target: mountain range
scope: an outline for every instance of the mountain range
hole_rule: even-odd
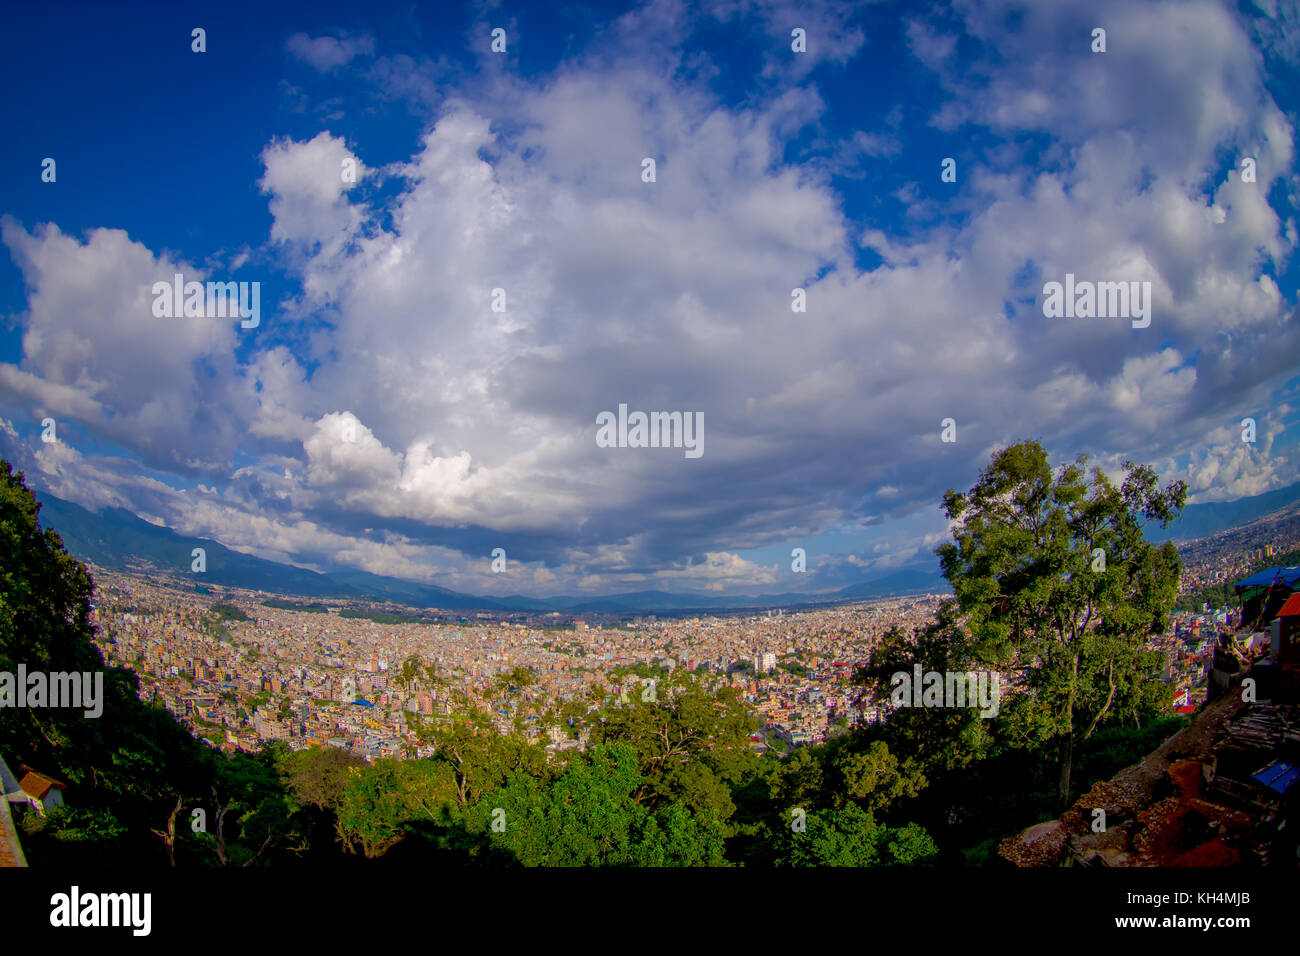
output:
[[[652,590],[602,596],[494,597],[465,594],[435,585],[347,569],[319,572],[238,552],[210,539],[186,537],[144,520],[124,509],[106,509],[97,513],[52,495],[39,493],[41,525],[57,530],[71,554],[112,571],[148,567],[161,571],[189,572],[193,548],[204,548],[206,561],[203,583],[305,597],[393,603],[414,607],[495,611],[555,611],[568,614],[664,612],[800,606],[949,590],[934,560],[927,566],[898,568],[825,593],[789,592],[755,595],[703,595]],[[1148,528],[1149,539],[1185,541],[1209,536],[1239,525],[1300,511],[1299,483],[1264,494],[1228,502],[1189,505],[1168,529]]]
[[[1178,519],[1167,528],[1148,527],[1146,533],[1149,540],[1160,542],[1167,540],[1182,542],[1208,537],[1226,530],[1265,518],[1283,517],[1300,511],[1300,483],[1255,496],[1241,498],[1234,501],[1187,505]]]
[[[238,552],[210,539],[186,537],[146,521],[124,509],[112,508],[96,513],[52,495],[38,492],[41,525],[58,531],[69,553],[111,571],[146,568],[188,574],[193,548],[204,548],[206,568],[201,583],[303,597],[388,602],[414,607],[449,609],[580,613],[609,613],[672,612],[753,607],[777,607],[837,602],[946,589],[946,583],[936,570],[900,569],[830,592],[716,596],[651,590],[602,596],[494,597],[465,594],[434,585],[354,570],[314,571]]]

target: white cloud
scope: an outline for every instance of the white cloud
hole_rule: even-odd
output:
[[[287,42],[287,48],[291,54],[309,64],[320,72],[326,72],[345,65],[359,55],[372,56],[375,47],[374,38],[370,35],[334,37],[327,36],[311,37],[305,33],[300,32],[292,35]]]
[[[505,72],[438,98],[425,87],[441,69],[426,63],[376,65],[386,89],[443,104],[408,161],[368,170],[350,145],[330,133],[269,143],[262,154],[274,260],[303,283],[278,320],[310,334],[236,355],[236,326],[151,319],[146,289],[174,263],[114,230],[92,231],[85,241],[5,221],[4,238],[31,289],[21,365],[0,365],[0,398],[75,419],[154,464],[204,471],[221,493],[167,496],[100,462],[44,460],[64,488],[77,470],[99,490],[266,554],[318,556],[417,576],[435,555],[441,583],[468,588],[606,589],[667,584],[741,590],[783,581],[783,572],[742,560],[736,552],[930,508],[954,475],[973,476],[995,446],[1035,435],[1054,448],[1168,461],[1194,450],[1186,472],[1199,490],[1250,494],[1294,475],[1294,455],[1282,447],[1199,449],[1241,406],[1254,407],[1300,363],[1300,332],[1268,270],[1294,253],[1295,229],[1268,204],[1269,190],[1293,165],[1293,129],[1259,83],[1260,63],[1239,21],[1212,4],[1103,3],[1111,53],[1089,53],[1086,8],[1072,2],[1035,5],[1008,37],[1006,3],[957,4],[960,24],[911,23],[907,42],[949,97],[931,122],[978,144],[990,132],[1001,144],[962,162],[960,188],[940,203],[914,182],[893,190],[915,208],[904,232],[849,218],[830,176],[898,155],[900,117],[824,150],[829,159],[787,166],[786,144],[821,123],[826,106],[800,69],[848,63],[868,46],[847,5],[718,4],[720,23],[756,21],[774,46],[765,65],[777,88],[733,108],[652,56],[575,58],[538,83]],[[1038,304],[1043,281],[1065,275],[1152,282],[1152,327],[1134,330],[1126,320],[1047,320]],[[704,412],[706,456],[692,462],[675,450],[597,448],[594,415],[617,407]],[[681,4],[659,3],[619,22],[623,43],[650,49],[691,26]],[[371,52],[360,40],[296,37],[290,50],[324,71]],[[812,60],[782,73],[791,16],[807,19]],[[550,569],[523,558],[493,578],[482,556],[498,538],[509,553],[546,554]],[[889,538],[870,566],[895,567],[920,555],[916,541]],[[1256,157],[1259,183],[1222,176],[1223,155]],[[342,180],[343,161],[356,160],[359,178],[398,187],[381,199]],[[960,25],[986,52],[959,70],[954,54]],[[854,266],[855,243],[876,250],[886,264],[867,273]],[[958,443],[939,443],[940,420],[957,419]],[[789,311],[793,287],[807,288],[808,313]],[[641,182],[642,157],[657,158],[658,182]],[[1044,144],[1041,157],[1021,153],[1024,133]],[[506,312],[490,309],[496,288],[506,291]],[[237,447],[256,464],[234,468]]]

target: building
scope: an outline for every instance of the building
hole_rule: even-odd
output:
[[[24,773],[18,784],[27,798],[27,802],[43,816],[46,810],[63,804],[62,791],[67,788],[65,784],[23,765],[20,770]]]
[[[1264,630],[1277,615],[1286,601],[1300,589],[1300,565],[1268,568],[1236,583],[1234,590],[1241,600],[1242,612],[1239,628],[1254,631]]]
[[[1300,664],[1300,592],[1292,593],[1280,609],[1277,616],[1271,623],[1271,656],[1283,666]]]
[[[43,816],[47,810],[63,804],[62,791],[66,789],[65,784],[34,770],[26,765],[20,765],[19,776],[15,775],[0,757],[0,785],[7,812],[9,804],[26,804],[32,807]]]

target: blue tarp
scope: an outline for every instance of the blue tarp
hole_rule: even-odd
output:
[[[1300,565],[1285,567],[1276,567],[1267,569],[1236,583],[1235,587],[1239,589],[1250,587],[1267,587],[1277,583],[1282,586],[1296,588],[1300,581]]]
[[[1278,761],[1253,776],[1255,780],[1279,793],[1285,794],[1300,778],[1300,769],[1285,761]]]

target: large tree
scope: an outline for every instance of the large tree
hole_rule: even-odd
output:
[[[597,745],[571,762],[562,775],[548,783],[528,773],[513,773],[503,787],[491,792],[465,814],[466,831],[489,834],[493,846],[526,866],[724,866],[724,824],[715,811],[694,812],[680,802],[666,803],[653,810],[635,798],[642,783],[639,755],[629,744]]]
[[[925,829],[913,823],[894,828],[878,824],[872,814],[850,801],[837,809],[808,812],[799,831],[788,825],[782,829],[776,863],[785,866],[921,866],[938,855],[938,848]]]
[[[1183,508],[1187,488],[1182,481],[1160,487],[1154,470],[1125,461],[1123,481],[1117,488],[1098,467],[1086,472],[1086,455],[1054,472],[1040,443],[1029,440],[997,452],[968,494],[949,490],[943,499],[954,540],[937,548],[944,575],[951,584],[975,653],[988,663],[1014,675],[1031,701],[1040,732],[1056,741],[1061,761],[1057,795],[1063,807],[1068,802],[1074,748],[1111,715],[1128,710],[1142,679],[1152,675],[1151,658],[1140,650],[1151,634],[1162,629],[1177,594],[1180,566],[1176,550],[1170,542],[1156,548],[1146,540],[1142,528],[1154,521],[1166,526]]]
[[[749,738],[757,724],[734,687],[711,688],[700,674],[678,669],[655,685],[654,700],[647,700],[649,689],[630,693],[626,703],[619,702],[602,710],[591,726],[592,743],[627,744],[637,752],[641,776],[635,794],[636,801],[654,809],[675,801],[697,812],[711,811],[726,819],[734,810],[728,788],[754,770],[756,759]]]

